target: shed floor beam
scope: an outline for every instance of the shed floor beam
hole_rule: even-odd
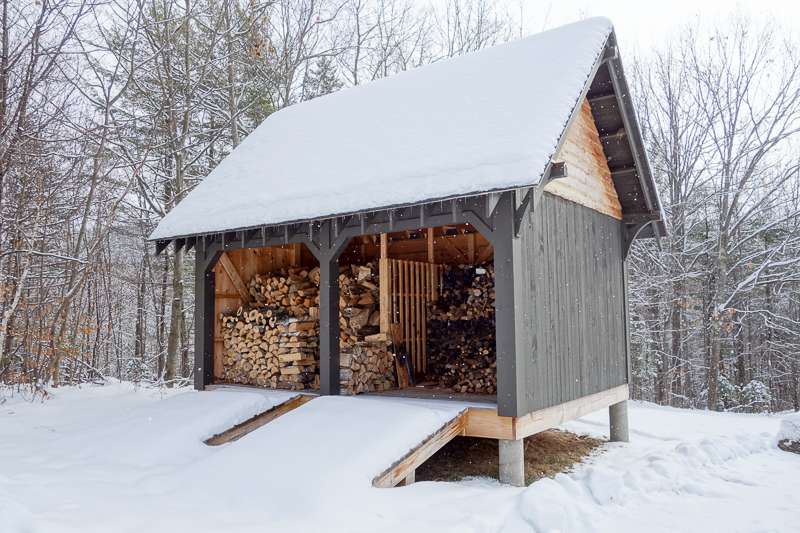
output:
[[[518,417],[509,417],[499,416],[497,411],[489,409],[469,409],[466,419],[465,435],[474,437],[519,440],[599,410],[625,401],[628,397],[628,385],[626,384],[604,391],[593,394]]]

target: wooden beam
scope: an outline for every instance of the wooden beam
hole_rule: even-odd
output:
[[[239,295],[244,302],[248,305],[253,303],[252,297],[246,287],[235,267],[231,261],[227,253],[223,252],[220,257],[219,261],[225,271],[231,280]]]
[[[470,263],[474,263],[476,259],[475,250],[476,252],[475,241],[475,233],[471,233],[467,235],[468,241],[468,257]]]
[[[170,240],[158,240],[160,241],[156,241],[156,246],[155,255],[157,256],[161,254],[167,247],[172,241]]]
[[[498,416],[496,410],[476,409],[470,409],[465,418],[465,436],[510,440],[518,440],[543,431],[628,399],[628,385],[626,384],[611,389],[580,398],[528,414],[518,418]]]
[[[380,250],[379,273],[379,305],[380,331],[384,336],[390,334],[390,296],[388,250],[388,236],[384,233],[380,235]]]
[[[514,419],[510,417],[504,417],[498,416],[497,411],[493,409],[470,409],[467,414],[465,428],[465,435],[472,437],[488,438],[510,440],[514,440]]]
[[[597,103],[606,101],[611,100],[617,100],[616,94],[612,92],[613,93],[601,94],[593,96],[588,96],[587,99],[590,103]]]
[[[301,395],[295,397],[268,410],[252,418],[206,440],[205,444],[212,446],[216,446],[235,441],[281,416],[289,412],[314,399],[314,396]]]
[[[427,231],[427,259],[429,263],[435,263],[434,242],[434,228],[429,228]]]
[[[476,262],[477,265],[480,265],[484,263],[492,257],[494,252],[492,244],[489,244],[479,252]]]
[[[551,428],[628,399],[628,385],[626,384],[614,388],[531,413],[522,417],[515,419],[514,430],[515,439],[520,439]]]
[[[393,487],[409,477],[414,470],[456,436],[463,436],[465,429],[466,410],[465,410],[439,430],[428,438],[381,474],[373,479],[373,487],[388,488]]]
[[[404,479],[399,482],[397,486],[408,486],[414,483],[415,481],[415,470],[414,470]]]
[[[454,256],[455,261],[464,264],[469,263],[469,261],[465,255],[454,245],[450,241],[446,235],[443,239],[445,248]]]
[[[195,299],[194,312],[195,330],[194,387],[197,391],[214,382],[217,362],[215,355],[218,344],[214,342],[215,332],[215,321],[217,316],[215,295],[216,287],[216,274],[214,270],[221,252],[216,250],[207,254],[205,251],[198,250],[195,256]],[[222,345],[220,342],[219,346],[221,354]]]

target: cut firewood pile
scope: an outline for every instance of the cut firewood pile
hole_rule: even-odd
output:
[[[242,306],[233,314],[220,316],[222,328],[224,381],[291,390],[319,389],[319,268],[305,269],[297,267],[262,276],[257,275],[245,284],[254,301],[253,306]],[[341,329],[340,352],[340,374],[342,394],[388,390],[396,383],[393,371],[394,357],[379,334],[379,326],[377,274],[371,265],[341,267],[340,272],[340,321]]]
[[[387,390],[396,387],[396,378],[394,372],[394,355],[389,349],[389,342],[380,334],[379,291],[379,275],[377,265],[368,263],[361,266],[354,265],[340,268],[339,282],[340,286],[340,379],[341,395],[347,395]]]
[[[494,285],[494,267],[492,263],[479,267],[464,265],[447,267],[443,275],[443,281],[439,301],[428,303],[427,338],[428,373],[438,376],[442,383],[457,392],[496,394],[495,290]]]
[[[256,276],[247,282],[247,288],[254,300],[254,305],[240,307],[235,315],[222,315],[223,361],[225,381],[292,390],[315,389],[319,388],[318,366],[319,360],[318,288],[319,284],[319,269],[294,269],[280,271],[268,276]]]

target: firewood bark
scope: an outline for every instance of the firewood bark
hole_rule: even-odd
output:
[[[252,303],[241,307],[234,313],[220,316],[223,342],[224,381],[282,389],[299,390],[319,388],[319,269],[298,268],[280,270],[265,276],[257,275],[245,284]],[[340,335],[341,393],[346,394],[387,390],[396,386],[394,371],[394,356],[389,347],[391,343],[368,340],[364,338],[380,331],[373,318],[377,313],[378,275],[372,264],[342,268],[340,274],[340,322],[342,327]]]
[[[456,392],[496,394],[496,358],[494,270],[493,263],[479,267],[448,267],[444,273],[442,291],[438,301],[428,304],[427,336],[428,372]]]

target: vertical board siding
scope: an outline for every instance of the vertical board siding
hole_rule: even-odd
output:
[[[627,380],[624,295],[621,222],[609,216],[556,196],[546,193],[537,207],[526,219],[521,234],[525,256],[525,287],[527,296],[523,311],[526,318],[525,344],[530,350],[528,362],[525,367],[527,412],[532,412],[625,384]]]

